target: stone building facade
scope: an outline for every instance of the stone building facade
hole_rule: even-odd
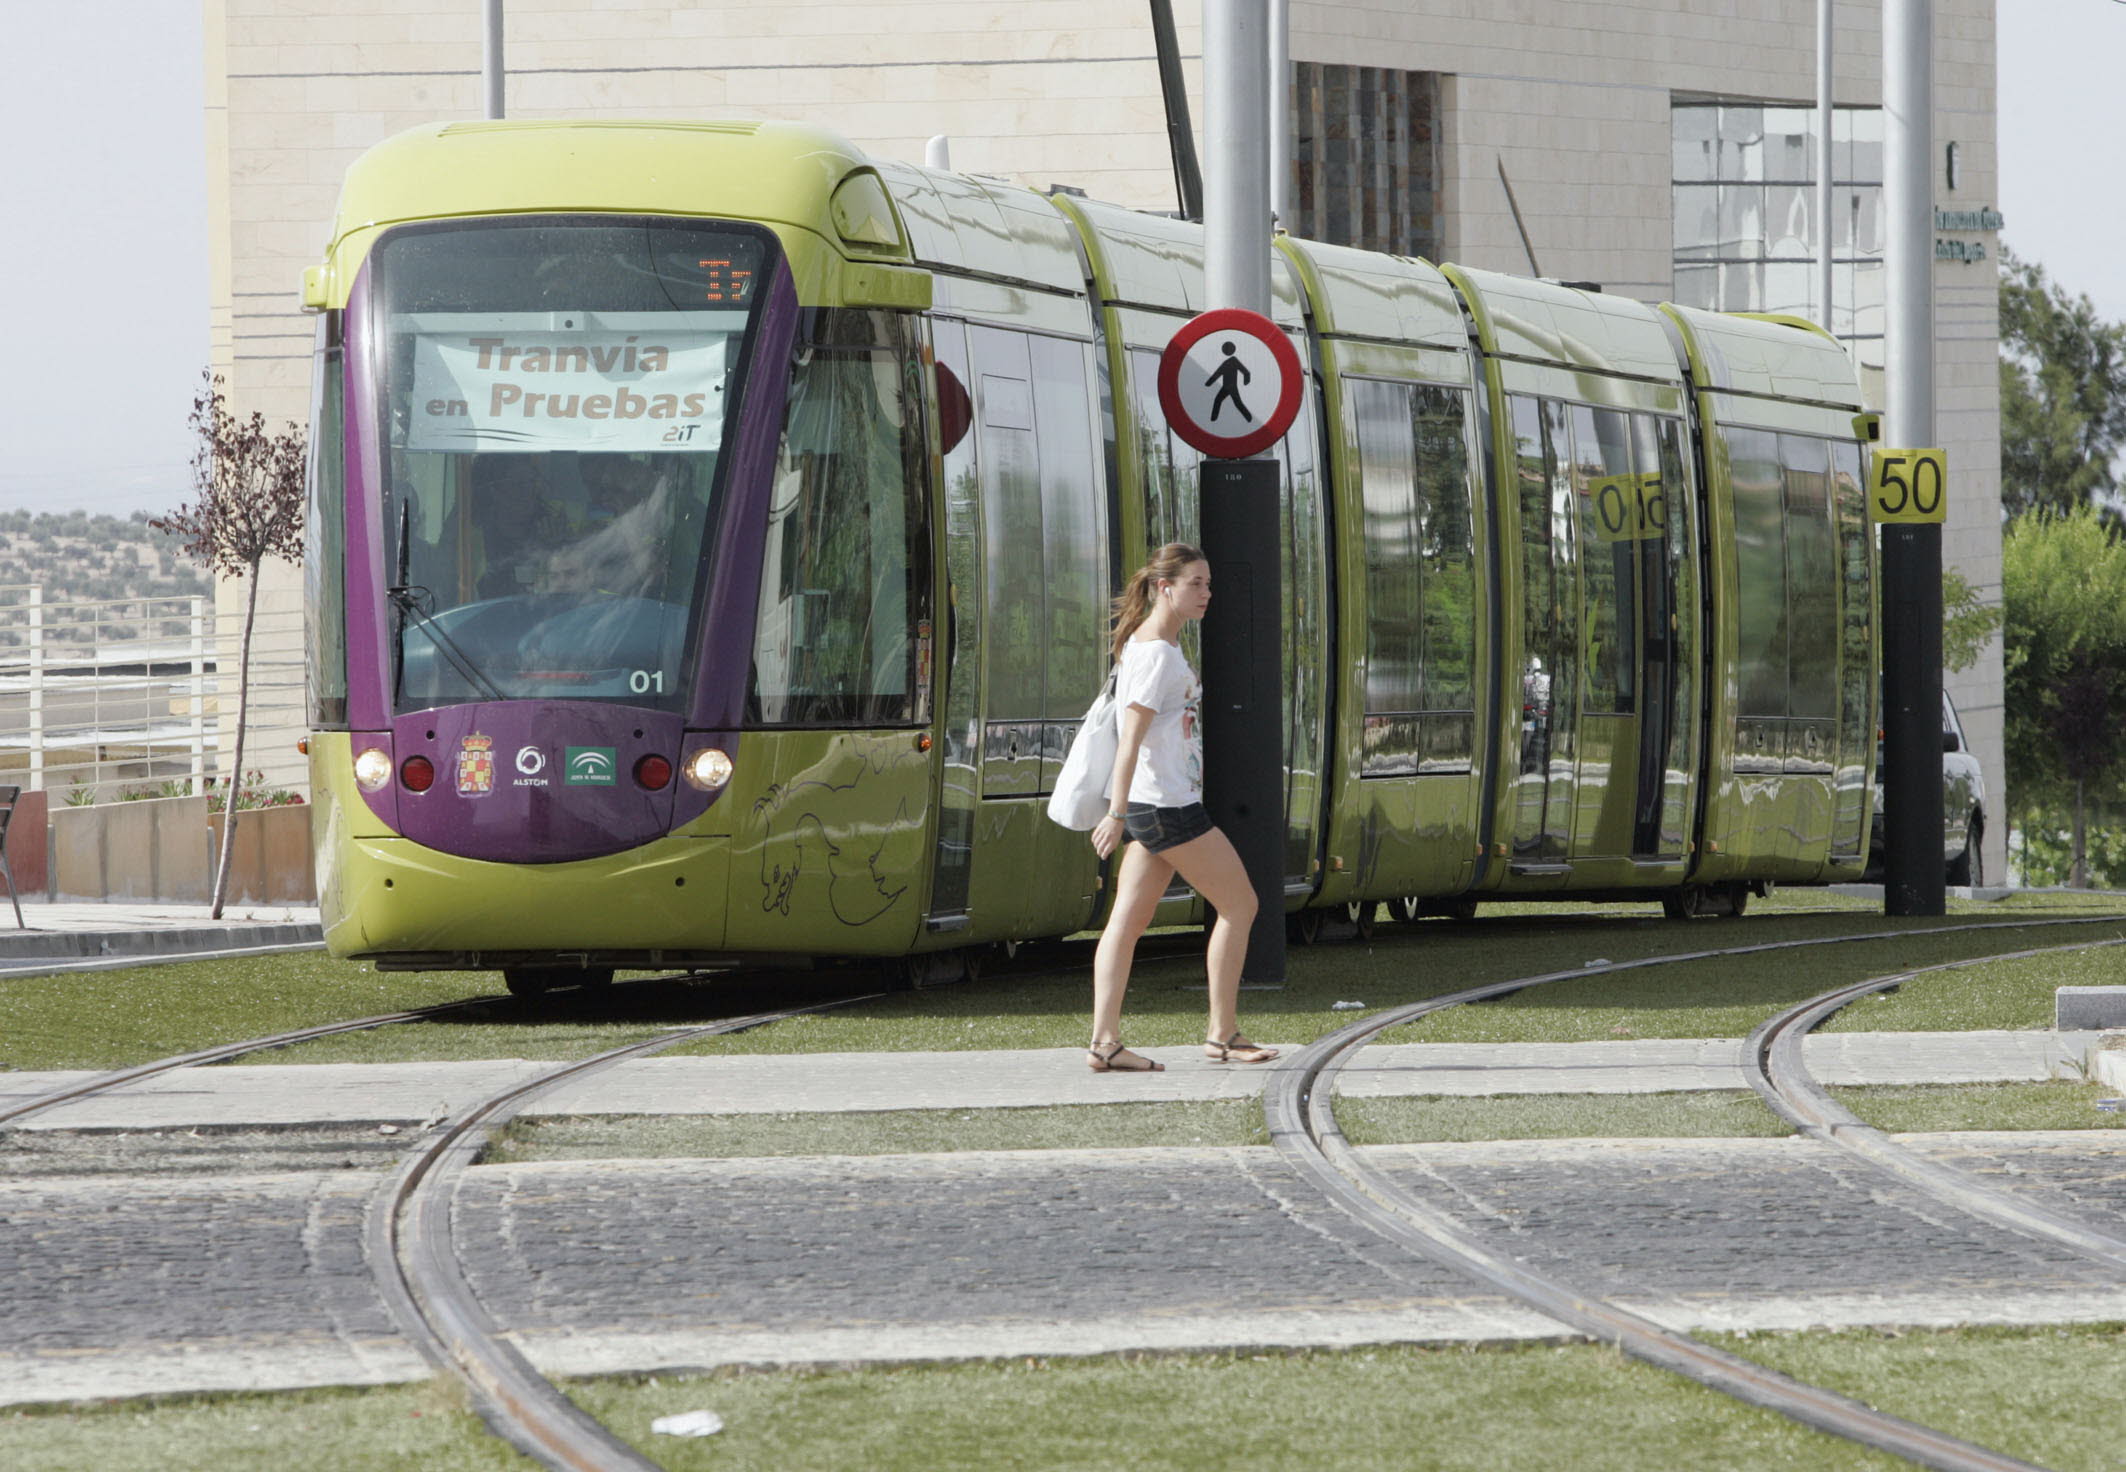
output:
[[[1642,299],[1816,314],[1804,260],[1816,241],[1811,197],[1816,5],[1801,0],[1291,0],[1294,232],[1505,271],[1583,282]],[[783,118],[829,125],[873,152],[920,162],[928,138],[946,135],[954,167],[1164,211],[1176,203],[1149,5],[1140,0],[923,0],[710,0],[506,0],[508,115]],[[320,256],[343,169],[368,146],[418,122],[482,115],[482,5],[476,0],[206,0],[214,361],[243,409],[300,420],[307,412],[312,325],[299,308],[300,272]],[[1996,216],[1994,0],[1936,0],[1936,157],[1956,144],[1956,178],[1934,171],[1945,249],[1934,263],[1938,432],[1953,469],[1944,558],[1993,601],[2000,582],[1997,227],[1952,228]],[[1880,0],[1840,0],[1835,29],[1839,274],[1832,327],[1851,340],[1880,395]],[[2001,672],[1998,646],[1948,682],[2001,805]],[[1175,11],[1192,116],[1200,130],[1200,5],[1178,0]],[[260,750],[286,751],[300,712],[270,721]],[[1987,833],[1986,872],[2003,873],[2002,822]],[[292,574],[266,595],[294,602]]]

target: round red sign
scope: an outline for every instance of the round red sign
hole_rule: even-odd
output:
[[[1246,309],[1228,308],[1205,311],[1181,326],[1161,356],[1157,383],[1160,402],[1170,426],[1191,446],[1211,457],[1237,459],[1252,457],[1283,437],[1296,417],[1301,400],[1303,371],[1297,354],[1284,332],[1266,317]]]

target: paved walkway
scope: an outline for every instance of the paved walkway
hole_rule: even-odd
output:
[[[25,897],[21,903],[25,926],[7,928],[14,912],[0,909],[0,976],[22,976],[91,968],[104,961],[119,964],[144,957],[211,954],[219,951],[267,946],[307,947],[322,943],[319,913],[315,906],[230,904],[219,921],[210,917],[210,905],[142,902],[100,903],[50,902]]]
[[[899,1053],[696,1056],[634,1060],[539,1097],[528,1112],[535,1115],[675,1115],[934,1110],[1251,1098],[1259,1096],[1268,1068],[1211,1065],[1192,1047],[1145,1049],[1169,1066],[1164,1074],[1094,1075],[1078,1049]],[[502,1059],[463,1063],[241,1064],[181,1072],[35,1117],[21,1126],[29,1130],[182,1128],[206,1126],[429,1122],[541,1071],[547,1063]],[[1638,1093],[1747,1088],[1734,1040],[1647,1040],[1569,1044],[1408,1044],[1370,1048],[1338,1075],[1344,1096]],[[1804,1056],[1820,1080],[1836,1084],[2022,1081],[2088,1077],[2103,1033],[1991,1032],[1952,1033],[1841,1033],[1807,1038]],[[0,1073],[0,1105],[95,1076],[88,1072]]]

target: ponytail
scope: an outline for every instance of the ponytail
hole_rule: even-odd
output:
[[[1174,542],[1163,546],[1126,581],[1121,595],[1113,600],[1113,633],[1110,652],[1111,660],[1118,659],[1130,637],[1150,615],[1159,581],[1177,581],[1188,564],[1206,560],[1203,553],[1192,545]]]

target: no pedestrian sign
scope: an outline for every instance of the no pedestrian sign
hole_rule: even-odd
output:
[[[1162,355],[1158,375],[1159,399],[1170,426],[1192,447],[1215,458],[1242,459],[1258,454],[1283,436],[1296,417],[1302,393],[1302,369],[1296,352],[1283,331],[1260,313],[1229,307],[1202,313],[1179,328]]]

